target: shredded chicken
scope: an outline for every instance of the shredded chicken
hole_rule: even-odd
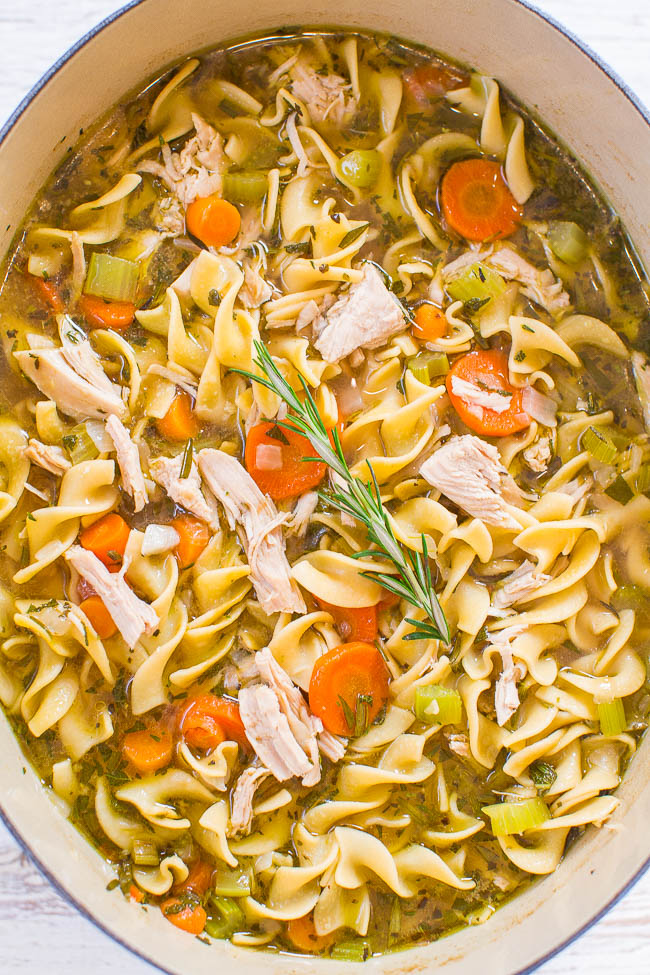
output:
[[[502,492],[507,474],[501,462],[497,448],[471,435],[455,436],[432,454],[420,468],[420,475],[447,497],[470,515],[479,518],[488,524],[510,530],[518,530],[520,525],[511,512]]]
[[[541,437],[522,452],[523,459],[529,468],[536,473],[543,473],[547,468],[553,456],[553,451],[551,439],[547,437]]]
[[[320,312],[319,307],[316,301],[311,298],[301,309],[296,320],[296,330],[299,331],[311,325],[318,316]]]
[[[102,600],[115,624],[128,646],[133,649],[144,633],[150,633],[158,626],[159,620],[153,608],[137,596],[125,581],[124,576],[127,566],[123,566],[119,573],[111,573],[95,554],[77,545],[73,545],[66,551],[65,556],[79,574],[92,588]]]
[[[631,354],[632,368],[638,395],[640,400],[646,431],[650,432],[650,370],[648,361],[642,353],[636,351]]]
[[[25,456],[31,461],[45,470],[59,477],[71,468],[71,464],[61,447],[51,445],[47,445],[33,438],[29,440],[28,446],[25,451]]]
[[[195,135],[187,141],[179,152],[173,152],[167,143],[161,149],[163,163],[151,160],[142,160],[138,167],[140,171],[151,173],[160,179],[172,192],[184,207],[189,206],[195,199],[221,193],[222,185],[222,173],[225,167],[222,137],[198,115],[193,112],[192,117],[195,128]]]
[[[512,641],[518,636],[525,631],[525,626],[516,624],[490,635],[490,644],[499,651],[502,661],[502,671],[496,682],[494,700],[498,726],[503,726],[517,710],[520,704],[518,689],[518,682],[525,676],[526,670],[522,663],[514,663],[510,646]]]
[[[399,302],[386,286],[378,269],[371,264],[365,264],[363,280],[350,286],[349,290],[335,301],[333,305],[313,323],[315,338],[314,345],[328,362],[337,362],[359,348],[371,349],[381,346],[393,335],[405,329],[406,323],[404,312]]]
[[[287,516],[279,515],[272,501],[260,491],[257,485],[239,461],[222,451],[213,449],[204,449],[198,455],[198,463],[201,474],[211,491],[223,506],[231,530],[237,528],[250,565],[250,577],[262,609],[269,615],[277,612],[304,613],[306,609],[304,601],[292,578],[289,564],[286,557],[284,541],[280,526]]]
[[[305,753],[292,734],[287,717],[282,713],[278,699],[270,687],[261,683],[242,688],[238,697],[240,713],[248,739],[260,760],[270,771],[278,781],[284,781],[295,776],[304,777],[313,773],[313,766]]]
[[[538,573],[536,565],[526,559],[520,566],[504,579],[492,596],[492,607],[499,609],[503,609],[520,602],[524,601],[543,585],[550,580],[550,576],[544,573]]]
[[[159,457],[150,464],[150,473],[152,477],[159,485],[163,487],[172,500],[200,519],[204,521],[214,529],[218,528],[219,522],[216,506],[208,501],[203,493],[201,480],[196,464],[192,462],[189,474],[185,479],[180,477],[183,458],[180,454],[173,458]]]
[[[180,537],[177,531],[171,525],[155,524],[148,524],[145,530],[141,550],[141,554],[145,557],[166,553],[174,549],[180,543]]]
[[[297,500],[289,518],[286,523],[286,533],[302,537],[305,535],[311,518],[316,508],[319,498],[318,492],[313,491],[302,494]]]
[[[483,409],[488,409],[493,412],[500,413],[507,411],[511,406],[512,395],[507,392],[504,396],[500,393],[483,389],[474,384],[453,375],[451,381],[451,392],[464,400],[469,411],[477,415],[479,419],[483,419]]]
[[[232,797],[232,810],[228,835],[249,834],[253,817],[253,800],[256,791],[264,779],[271,774],[268,769],[263,766],[253,766],[245,769],[239,777],[235,786]]]
[[[51,348],[16,352],[14,356],[24,374],[30,379],[47,398],[53,400],[62,413],[75,419],[82,420],[90,418],[103,419],[112,414],[122,418],[126,416],[126,407],[119,393],[119,387],[113,384],[103,375],[109,387],[96,385],[79,375],[68,363],[61,349]]]
[[[140,457],[137,445],[133,442],[128,431],[119,419],[113,415],[106,420],[106,429],[113,442],[125,492],[131,496],[134,502],[134,509],[137,513],[142,510],[148,501],[148,495],[140,461]]]
[[[350,91],[350,85],[339,74],[319,74],[307,64],[299,60],[291,67],[291,87],[295,96],[305,103],[314,122],[324,122],[328,117],[339,127],[346,115],[354,108],[354,99]]]
[[[86,276],[86,265],[83,240],[77,232],[73,231],[70,238],[70,245],[72,257],[72,298],[76,301],[81,294]]]
[[[463,733],[454,734],[449,733],[445,735],[448,746],[452,752],[460,757],[470,757],[471,754],[469,744],[469,740],[467,735]]]
[[[248,262],[244,260],[244,281],[243,285],[240,289],[238,295],[242,305],[247,308],[258,308],[272,297],[273,293],[273,287],[261,274],[259,268],[253,266]]]

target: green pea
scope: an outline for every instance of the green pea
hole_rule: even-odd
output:
[[[381,154],[376,150],[353,150],[341,159],[340,165],[342,173],[353,186],[364,189],[370,188],[375,184],[380,174],[382,162]]]

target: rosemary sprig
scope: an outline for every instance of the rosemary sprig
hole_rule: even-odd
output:
[[[260,375],[242,370],[234,370],[274,392],[286,403],[290,411],[285,421],[280,421],[278,425],[302,434],[309,440],[318,458],[335,472],[335,485],[330,491],[318,493],[325,502],[362,523],[366,528],[369,539],[376,547],[357,553],[355,557],[383,557],[399,572],[399,577],[380,571],[365,571],[360,574],[371,579],[425,613],[426,620],[405,619],[414,627],[403,639],[438,639],[448,644],[450,639],[449,628],[432,584],[426,539],[422,534],[422,553],[403,549],[394,534],[388,514],[382,503],[380,491],[372,466],[368,463],[370,482],[366,483],[352,474],[345,459],[337,429],[332,430],[333,445],[305,380],[299,376],[306,397],[304,402],[281,374],[263,343],[256,341],[255,348],[258,358],[253,361],[260,371]]]

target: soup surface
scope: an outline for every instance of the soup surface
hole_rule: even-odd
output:
[[[0,335],[3,345],[0,432],[0,698],[27,755],[71,819],[114,867],[122,894],[199,938],[356,960],[437,938],[463,925],[482,922],[533,878],[552,873],[579,832],[617,816],[616,788],[646,726],[650,566],[650,383],[648,289],[616,218],[575,163],[494,80],[390,38],[338,33],[260,38],[183,62],[114,109],[67,157],[37,199],[10,255],[0,296]]]

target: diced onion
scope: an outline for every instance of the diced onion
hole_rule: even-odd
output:
[[[541,393],[532,386],[524,386],[522,393],[522,408],[528,416],[535,420],[543,426],[552,427],[557,426],[557,405],[553,399]]]
[[[346,375],[342,375],[331,383],[331,388],[335,395],[340,416],[346,418],[362,410],[364,404],[361,393],[354,378]]]
[[[281,470],[283,466],[282,449],[280,445],[259,444],[256,449],[255,460],[256,468],[261,471],[268,471]]]
[[[141,550],[142,555],[146,557],[167,552],[173,549],[179,544],[180,538],[179,534],[172,526],[157,524],[149,524],[145,530]]]
[[[105,424],[100,420],[87,420],[85,424],[88,435],[93,442],[100,453],[104,453],[111,452],[114,448],[113,440],[106,430]]]

